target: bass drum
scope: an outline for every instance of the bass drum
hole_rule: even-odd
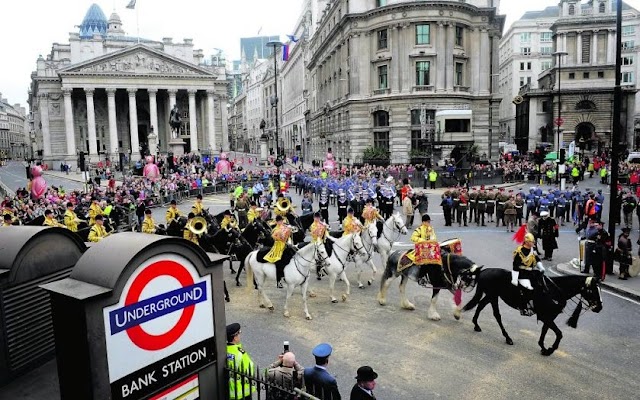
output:
[[[462,244],[460,239],[458,238],[453,238],[444,241],[440,243],[440,246],[441,250],[452,254],[461,255],[463,254],[462,249]]]
[[[629,275],[632,277],[637,277],[640,272],[640,257],[633,257],[633,261],[629,269]]]

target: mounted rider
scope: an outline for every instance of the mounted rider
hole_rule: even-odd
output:
[[[406,254],[406,257],[411,260],[414,264],[419,265],[424,265],[429,263],[425,260],[416,260],[416,253],[420,244],[425,242],[432,241],[436,242],[436,235],[435,231],[430,222],[431,220],[429,214],[424,214],[422,217],[422,223],[419,227],[415,229],[410,239],[415,245],[414,250],[410,251]]]
[[[224,229],[228,231],[231,229],[238,229],[238,224],[236,220],[234,219],[232,214],[230,210],[225,210],[223,214],[223,218],[220,224],[222,230],[223,229]]]
[[[167,226],[173,222],[175,220],[182,216],[180,211],[178,209],[176,200],[171,200],[170,206],[167,210],[165,215],[166,223],[167,221]]]
[[[196,244],[197,245],[199,245],[199,236],[190,230],[192,221],[195,217],[194,213],[192,213],[192,212],[188,214],[188,220],[184,228],[183,233],[183,238],[188,240]]]
[[[363,228],[359,220],[355,216],[353,208],[349,208],[347,211],[347,216],[343,222],[343,237],[349,234],[358,233]]]
[[[372,198],[368,198],[365,203],[365,206],[362,213],[364,220],[364,227],[368,227],[371,223],[375,223],[378,220],[384,221],[377,208],[372,204],[374,203]]]
[[[194,215],[195,216],[202,216],[203,212],[203,207],[202,200],[203,198],[201,194],[197,194],[195,202],[191,209],[191,211]]]
[[[88,212],[89,216],[89,225],[92,226],[96,223],[95,222],[96,218],[98,215],[103,216],[103,211],[99,204],[98,200],[96,197],[92,197],[91,202],[92,200],[92,203],[90,207]]]
[[[247,220],[249,224],[252,224],[256,219],[260,219],[262,209],[259,209],[255,201],[251,201],[249,209],[247,213]]]
[[[513,264],[512,279],[511,283],[515,286],[519,285],[528,290],[522,292],[522,302],[520,305],[521,314],[529,316],[533,314],[533,307],[529,303],[532,298],[534,288],[532,282],[537,288],[543,286],[541,282],[545,269],[541,262],[539,257],[534,248],[535,238],[531,233],[525,234],[523,245],[517,247],[513,254]]]
[[[272,232],[272,238],[274,239],[274,243],[270,251],[264,256],[264,260],[269,263],[275,264],[276,268],[276,276],[278,284],[278,287],[282,287],[280,282],[284,274],[284,269],[292,257],[292,254],[285,255],[285,251],[287,248],[287,244],[290,240],[292,231],[290,227],[284,223],[284,217],[281,215],[277,215],[275,219],[276,225]]]

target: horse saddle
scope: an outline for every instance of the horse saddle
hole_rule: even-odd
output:
[[[413,261],[407,257],[408,252],[404,252],[400,258],[397,265],[397,272],[401,272],[415,264]]]
[[[257,256],[256,257],[258,262],[263,263],[268,263],[264,258],[270,251],[271,249],[268,247],[263,247],[262,249],[258,250]]]

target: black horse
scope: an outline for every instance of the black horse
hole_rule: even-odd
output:
[[[412,265],[398,272],[398,262],[407,251],[394,251],[389,257],[381,282],[380,290],[377,297],[380,305],[386,305],[386,293],[391,282],[400,275],[401,279],[400,286],[401,307],[412,311],[416,307],[406,298],[406,285],[409,279],[423,284],[427,275],[433,291],[430,306],[428,310],[428,318],[432,320],[441,320],[436,308],[438,294],[441,289],[446,289],[454,293],[455,306],[454,315],[456,319],[460,319],[460,306],[461,300],[459,283],[465,284],[466,280],[460,278],[464,275],[472,272],[479,268],[474,262],[463,256],[442,252],[443,266],[435,265]]]
[[[562,338],[562,333],[554,321],[567,305],[567,301],[574,297],[580,296],[577,307],[567,322],[569,326],[576,328],[584,300],[590,309],[598,314],[602,309],[602,302],[599,287],[599,280],[595,278],[576,275],[546,278],[547,293],[534,293],[534,311],[543,325],[538,343],[541,348],[541,354],[546,356],[550,355],[557,349]],[[521,289],[511,284],[511,271],[498,268],[490,268],[479,271],[475,276],[475,281],[477,285],[474,297],[463,307],[463,311],[468,311],[477,306],[473,319],[474,331],[481,332],[481,329],[477,322],[480,313],[487,304],[491,303],[494,316],[508,345],[513,345],[513,341],[506,331],[502,323],[498,302],[499,297],[512,308],[518,309],[521,303]],[[545,348],[544,340],[549,328],[555,333],[556,339],[551,348]]]
[[[296,227],[297,231],[292,234],[292,239],[295,244],[298,244],[304,242],[307,231],[313,222],[313,214],[308,214],[300,216],[294,215],[288,212],[287,218],[290,225]]]

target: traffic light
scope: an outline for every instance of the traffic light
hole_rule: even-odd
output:
[[[82,151],[80,151],[79,156],[79,160],[78,164],[81,171],[85,171],[85,153]]]
[[[564,149],[560,149],[559,160],[560,164],[564,164],[566,160],[566,150]]]

